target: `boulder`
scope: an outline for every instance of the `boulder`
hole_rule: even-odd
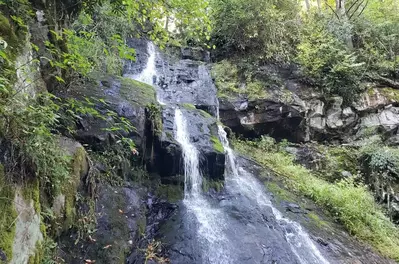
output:
[[[210,61],[210,53],[202,48],[198,47],[182,47],[181,50],[181,55],[182,59],[189,59],[191,60],[208,62]]]
[[[359,130],[363,130],[373,128],[377,128],[388,134],[392,135],[396,134],[397,130],[399,126],[399,107],[388,106],[382,110],[376,113],[372,113],[363,117],[360,122]]]
[[[134,132],[130,135],[125,135],[133,138],[137,146],[141,147],[144,142],[146,121],[146,117],[145,110],[148,105],[157,103],[155,91],[152,86],[124,77],[106,76],[93,76],[93,80],[82,85],[76,85],[65,91],[60,92],[58,95],[64,98],[74,98],[85,102],[86,98],[92,101],[95,105],[94,107],[107,119],[105,120],[88,116],[83,116],[78,122],[75,138],[82,143],[91,145],[91,147],[101,149],[113,142],[112,134],[104,128],[109,128],[109,124],[113,122],[112,117],[106,115],[108,111],[112,111],[118,114],[119,117],[123,117],[129,120],[135,128]]]
[[[220,99],[220,118],[222,122],[233,130],[233,132],[241,134],[247,137],[257,137],[266,134],[280,139],[285,138],[295,141],[299,141],[303,140],[305,134],[301,126],[303,119],[303,114],[295,108],[290,105],[280,102],[267,99],[262,99],[250,101],[231,101],[227,99]]]

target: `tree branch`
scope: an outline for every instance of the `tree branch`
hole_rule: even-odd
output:
[[[327,0],[325,0],[325,4],[330,8],[337,18],[339,21],[340,19],[340,18],[333,8],[328,4]]]
[[[378,74],[367,74],[366,77],[372,81],[376,82],[379,84],[388,86],[395,89],[399,89],[399,82],[397,82],[388,78],[382,76]]]

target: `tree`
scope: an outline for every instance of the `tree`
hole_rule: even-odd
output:
[[[296,1],[288,0],[277,1],[271,0],[213,0],[211,3],[211,14],[213,27],[212,36],[213,43],[218,47],[219,54],[231,54],[231,52],[244,53],[261,60],[288,61],[292,56],[297,38],[297,31],[299,23],[299,7]]]

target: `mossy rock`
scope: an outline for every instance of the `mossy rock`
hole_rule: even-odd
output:
[[[70,164],[70,174],[68,178],[63,180],[65,181],[60,184],[62,186],[61,191],[54,198],[56,201],[58,196],[65,196],[60,200],[64,201],[64,205],[61,211],[61,216],[62,220],[58,219],[62,221],[63,230],[66,230],[76,225],[76,197],[81,180],[88,172],[88,168],[87,155],[85,150],[82,145],[74,141],[67,138],[61,138],[60,141],[61,148],[65,150],[67,155],[70,155],[72,158]]]
[[[165,199],[170,202],[173,203],[178,202],[178,201],[183,199],[183,191],[184,193],[182,186],[176,185],[171,185],[173,184],[167,185],[161,184],[156,188],[155,193],[159,198]]]
[[[213,145],[214,150],[220,153],[224,153],[224,148],[218,137],[214,136],[211,136],[211,141]]]
[[[201,114],[204,118],[212,118],[212,115],[205,111],[201,109],[199,110]]]
[[[118,79],[121,85],[120,88],[120,93],[121,97],[130,102],[132,102],[142,106],[145,106],[152,103],[157,105],[156,94],[155,89],[150,85],[134,80],[129,78],[119,77]]]
[[[15,219],[18,217],[14,203],[15,191],[13,186],[6,178],[4,168],[2,164],[0,164],[0,221],[0,254],[0,263],[6,263],[12,259],[13,253],[13,244],[16,230]],[[2,261],[2,254],[6,258]]]
[[[224,186],[224,181],[222,180],[214,180],[206,178],[203,178],[202,187],[202,188],[204,192],[208,192],[211,189],[216,190],[214,191],[219,192],[223,190]]]
[[[9,56],[10,55],[11,55],[10,59],[15,59],[17,53],[19,48],[21,47],[21,42],[15,32],[11,24],[9,19],[2,14],[0,12],[0,39],[2,39],[6,41],[9,47],[5,50],[9,50],[12,52],[7,52]]]
[[[384,88],[380,89],[379,90],[383,96],[384,96],[388,99],[395,102],[399,102],[399,90],[386,87],[388,88]],[[372,90],[371,88],[370,90]]]
[[[181,106],[188,110],[196,110],[196,109],[195,105],[188,103],[185,103],[181,104]]]

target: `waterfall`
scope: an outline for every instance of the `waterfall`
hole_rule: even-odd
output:
[[[190,142],[190,135],[187,130],[187,123],[181,109],[175,108],[175,139],[181,146],[183,154],[184,164],[184,186],[185,192],[183,201],[188,211],[194,215],[198,223],[198,234],[203,252],[203,263],[208,263],[231,264],[235,262],[232,260],[230,244],[224,234],[225,222],[225,216],[220,209],[212,207],[202,193],[202,177],[200,169],[199,156],[198,149]]]
[[[156,55],[157,57],[155,45],[151,42],[148,42],[147,48],[147,52],[149,56],[145,67],[142,72],[132,77],[136,80],[147,84],[152,85],[155,83],[157,73],[156,70]]]
[[[190,141],[190,136],[187,130],[185,122],[184,117],[180,109],[177,108],[175,112],[176,139],[177,143],[178,141],[182,147],[183,151],[184,167],[184,186],[185,188],[184,193],[185,197],[192,196],[195,198],[199,196],[201,191],[202,185],[202,177],[200,173],[199,162],[199,155],[198,151],[195,147]]]
[[[227,191],[243,195],[257,203],[261,209],[271,208],[274,215],[277,221],[284,231],[286,239],[290,246],[292,251],[298,259],[301,264],[321,263],[325,264],[329,263],[322,255],[306,233],[299,224],[286,218],[284,218],[279,210],[273,206],[263,187],[254,176],[242,168],[237,166],[236,158],[232,149],[230,148],[226,133],[220,124],[218,128],[220,139],[224,147],[227,156],[226,169],[226,185]]]
[[[156,86],[158,73],[157,72],[156,65],[156,61],[158,54],[158,53],[155,46],[152,42],[147,42],[147,49],[148,57],[147,62],[144,68],[140,73],[132,75],[133,74],[124,74],[124,77],[127,77],[147,84],[152,86]],[[157,93],[156,95],[158,103],[161,105],[165,105],[161,99],[159,98],[159,94]]]

